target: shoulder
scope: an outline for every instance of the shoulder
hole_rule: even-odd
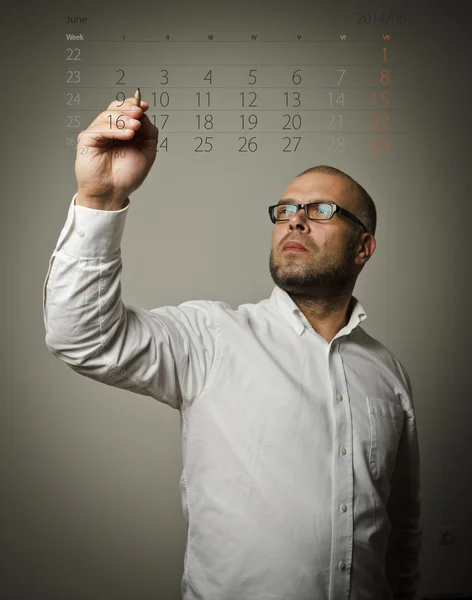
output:
[[[412,396],[412,389],[409,374],[404,364],[396,354],[384,344],[366,332],[360,325],[356,336],[359,343],[370,352],[375,359],[382,362],[383,366],[394,375],[410,397]]]
[[[400,397],[404,409],[410,415],[414,413],[413,391],[409,374],[404,364],[397,355],[384,344],[370,335],[363,328],[358,327],[358,332],[356,336],[356,340],[363,348],[367,350],[369,363],[373,366],[371,372],[376,373],[379,377],[389,381],[394,393]]]

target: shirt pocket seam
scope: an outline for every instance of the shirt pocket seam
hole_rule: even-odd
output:
[[[379,480],[381,476],[381,466],[383,471],[387,470],[388,479],[393,471],[395,461],[392,457],[390,461],[386,460],[389,452],[391,457],[394,450],[396,456],[402,433],[405,415],[403,408],[400,404],[394,402],[383,397],[373,396],[366,396],[367,405],[370,423],[370,433],[369,466],[373,480]],[[396,447],[392,448],[386,447],[386,451],[382,456],[379,450],[379,443],[390,444],[392,439],[396,439]],[[392,436],[392,426],[395,432],[395,436]],[[385,435],[385,439],[379,434],[383,432]]]

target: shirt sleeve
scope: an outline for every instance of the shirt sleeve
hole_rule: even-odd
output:
[[[386,575],[395,600],[417,600],[418,586],[420,578],[419,558],[422,541],[422,530],[420,526],[421,504],[420,481],[420,459],[417,427],[410,380],[405,370],[400,366],[409,397],[404,398],[407,409],[403,432],[398,451],[396,463],[391,482],[391,491],[387,506],[387,510],[391,523],[391,531],[388,544],[386,558]]]
[[[219,329],[218,314],[214,302],[202,300],[148,310],[124,305],[121,296],[121,279],[122,263],[120,246],[130,202],[120,211],[103,211],[75,205],[75,195],[70,206],[67,219],[50,260],[48,272],[43,287],[43,311],[46,334],[45,342],[50,351],[73,370],[94,380],[139,394],[148,395],[176,409],[185,410],[211,381],[219,353]]]

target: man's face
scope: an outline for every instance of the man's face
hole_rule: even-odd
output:
[[[296,215],[292,215],[288,221],[276,222],[273,227],[270,261],[270,272],[275,284],[291,295],[303,299],[329,298],[338,295],[354,284],[362,265],[355,263],[359,235],[365,230],[348,218],[337,213],[331,219],[323,221],[314,221],[307,218],[302,209]],[[280,199],[304,204],[316,201],[331,201],[358,216],[352,189],[348,181],[341,177],[317,173],[302,176],[293,180],[286,189]],[[306,252],[283,251],[283,246],[288,241],[298,241],[306,248]]]

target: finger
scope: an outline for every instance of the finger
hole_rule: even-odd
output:
[[[108,119],[104,120],[98,119],[85,130],[79,133],[78,138],[78,144],[86,146],[101,146],[105,145],[114,139],[123,141],[132,139],[136,131],[142,126],[139,120],[125,116],[122,112],[114,119]]]
[[[123,102],[117,101],[112,102],[109,106],[108,109],[98,114],[94,120],[89,124],[89,129],[98,125],[102,127],[110,128],[110,121],[112,124],[118,122],[118,128],[123,129],[123,121],[128,120],[122,116],[136,119],[140,119],[144,113],[149,109],[149,105],[147,102],[141,101],[141,105],[139,108],[136,104],[136,100],[134,99],[127,99]]]
[[[93,146],[101,146],[109,144],[111,139],[123,140],[123,141],[132,139],[137,131],[142,127],[143,117],[146,117],[146,129],[142,138],[143,141],[157,137],[158,131],[150,122],[144,112],[148,110],[150,104],[142,100],[140,108],[136,104],[136,99],[134,98],[128,98],[123,101],[113,101],[109,106],[107,110],[100,113],[87,129],[79,133],[78,140],[82,145]]]
[[[116,100],[110,103],[107,110],[127,110],[131,107],[137,106],[136,102],[136,98],[132,97],[131,98],[127,98],[123,101]],[[141,99],[139,107],[144,110],[148,109],[150,105],[145,101]]]
[[[115,137],[118,139],[130,139],[135,131],[140,128],[141,124],[139,119],[141,119],[144,112],[140,107],[127,105],[118,110],[112,109],[100,113],[83,133],[88,134],[98,132],[102,134],[106,138]]]
[[[135,130],[134,138],[141,144],[147,145],[151,147],[156,146],[158,141],[159,129],[154,125],[151,122],[147,115],[144,114],[140,120],[140,127]]]
[[[77,146],[100,147],[110,145],[113,140],[122,141],[131,140],[135,134],[134,130],[129,129],[114,131],[109,131],[97,128],[98,129],[88,129],[79,133],[77,140]]]

